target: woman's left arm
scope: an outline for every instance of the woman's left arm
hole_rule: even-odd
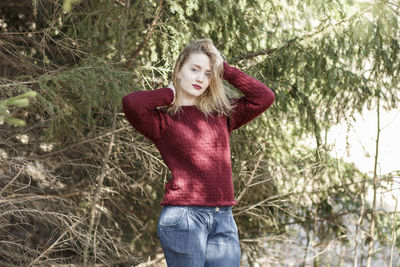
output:
[[[238,99],[234,103],[236,104],[228,123],[230,132],[244,125],[258,116],[271,106],[275,99],[274,93],[264,84],[258,80],[246,74],[237,68],[231,66],[226,62],[224,62],[224,78],[232,85],[244,93],[244,96]]]

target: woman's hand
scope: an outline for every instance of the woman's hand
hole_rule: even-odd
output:
[[[173,105],[175,101],[176,91],[172,81],[171,81],[167,87],[168,88],[172,89],[174,95],[174,99],[172,103],[170,104]]]
[[[171,81],[167,87],[173,90],[173,91],[175,97],[176,92],[175,88],[172,81]]]

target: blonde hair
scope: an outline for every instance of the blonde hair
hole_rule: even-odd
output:
[[[195,102],[195,106],[207,116],[215,112],[219,115],[225,115],[229,116],[233,107],[229,100],[229,97],[232,93],[229,88],[223,86],[223,64],[224,60],[221,54],[213,44],[210,39],[198,39],[186,47],[179,55],[174,68],[172,76],[172,81],[176,90],[175,100],[172,106],[167,109],[168,113],[175,114],[181,110],[180,105],[179,93],[181,89],[178,76],[184,64],[191,54],[196,53],[203,53],[209,56],[211,69],[210,84],[204,93],[196,98]]]

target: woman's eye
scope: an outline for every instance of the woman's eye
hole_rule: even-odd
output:
[[[211,77],[211,74],[210,73],[206,73],[207,78],[208,77]]]
[[[197,72],[197,69],[194,68],[190,69],[194,72]]]

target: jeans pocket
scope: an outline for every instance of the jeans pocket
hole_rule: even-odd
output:
[[[186,212],[186,209],[182,207],[172,206],[165,206],[162,211],[159,220],[159,226],[175,226],[179,224],[183,219]]]
[[[179,253],[184,254],[188,252],[188,246],[189,226],[187,220],[187,211],[185,208],[173,206],[167,206],[163,208],[161,213],[158,225],[158,235],[163,249],[166,256],[172,251]]]

